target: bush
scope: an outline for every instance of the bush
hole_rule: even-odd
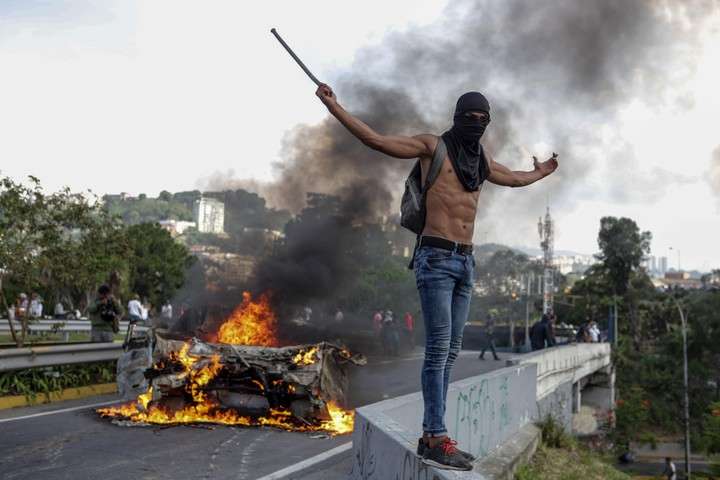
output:
[[[645,441],[652,444],[653,440],[645,434],[640,433],[648,426],[649,412],[651,405],[650,401],[646,398],[646,394],[642,388],[638,387],[631,387],[623,397],[617,401],[615,413],[616,417],[616,428],[613,433],[615,442],[620,450],[627,450],[631,441]]]
[[[575,441],[573,437],[568,434],[559,421],[549,414],[541,421],[536,425],[540,428],[542,433],[542,443],[548,447],[553,448],[569,449],[575,446]]]
[[[13,395],[24,395],[31,400],[35,400],[38,394],[49,394],[56,391],[61,391],[67,388],[75,388],[100,383],[107,383],[115,381],[116,370],[114,361],[87,364],[65,365],[52,367],[28,369],[11,372],[0,373],[0,396]]]

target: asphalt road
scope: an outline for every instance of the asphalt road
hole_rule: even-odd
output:
[[[173,479],[220,479],[253,480],[319,454],[349,441],[351,437],[313,438],[312,434],[287,432],[266,428],[206,427],[139,428],[118,427],[98,417],[89,405],[114,400],[111,395],[74,402],[0,411],[0,477],[5,480],[34,479]],[[366,366],[353,369],[351,373],[350,396],[355,407],[419,390],[419,371],[422,360],[420,351],[409,357],[387,361],[375,361]],[[476,352],[463,351],[453,372],[455,380],[487,372],[504,366],[504,362],[478,361]]]

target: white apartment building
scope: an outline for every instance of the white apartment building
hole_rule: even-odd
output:
[[[216,199],[203,197],[195,201],[193,214],[198,231],[202,233],[212,233],[219,234],[224,233],[224,203]]]
[[[553,264],[561,274],[565,275],[572,273],[582,274],[591,266],[597,262],[597,259],[591,255],[556,255],[553,259]]]

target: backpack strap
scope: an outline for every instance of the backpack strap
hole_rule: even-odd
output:
[[[444,159],[447,153],[447,149],[442,137],[438,137],[438,142],[434,151],[432,160],[425,183],[423,186],[423,194],[427,192],[439,175]]]
[[[447,153],[447,149],[442,137],[438,137],[438,142],[434,151],[432,160],[425,183],[422,189],[422,195],[424,196],[430,188],[439,175],[444,159]],[[411,271],[413,268],[414,261],[419,245],[421,236],[419,233],[416,238],[416,243],[408,267]]]

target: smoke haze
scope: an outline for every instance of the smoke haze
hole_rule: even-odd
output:
[[[520,191],[486,186],[481,196],[474,240],[485,241],[487,232],[497,232],[492,239],[519,245],[536,236],[535,223],[547,199],[572,211],[574,198],[593,199],[610,196],[617,202],[658,199],[672,182],[684,181],[657,167],[640,165],[632,147],[617,127],[621,110],[634,101],[652,107],[669,106],[680,111],[692,107],[689,94],[682,87],[695,71],[700,36],[707,18],[720,7],[713,1],[610,0],[586,2],[512,0],[501,2],[469,0],[452,3],[434,25],[388,34],[380,45],[360,50],[351,69],[339,73],[332,85],[341,104],[380,133],[407,135],[423,133],[440,134],[450,126],[455,101],[464,91],[481,90],[491,102],[492,121],[482,142],[496,160],[514,169],[531,170],[533,153],[544,159],[554,151],[560,154],[560,168],[551,178]],[[221,175],[206,184],[209,190],[248,186],[262,194],[272,206],[297,212],[304,206],[307,191],[339,195],[347,224],[398,211],[403,181],[414,161],[395,160],[366,148],[330,115],[317,125],[298,125],[285,137],[276,181],[262,185],[233,180]],[[314,271],[308,264],[321,265],[320,259],[339,258],[340,248],[333,233],[311,255],[306,245],[296,245],[280,265],[261,264],[258,269],[267,283],[291,288],[309,284],[328,286],[345,273],[331,261]],[[318,242],[316,230],[307,234],[308,243]],[[717,154],[713,184],[718,187]]]
[[[579,195],[586,199],[609,193],[618,202],[630,201],[642,189],[643,198],[659,196],[673,179],[662,169],[651,168],[644,171],[642,188],[632,185],[639,168],[632,148],[614,128],[620,110],[634,100],[653,105],[671,104],[682,110],[688,104],[680,85],[694,72],[695,52],[704,20],[719,6],[712,1],[639,1],[568,2],[557,0],[539,4],[525,0],[496,2],[480,1],[453,2],[435,25],[387,35],[381,45],[360,51],[350,71],[340,73],[333,86],[342,105],[383,134],[441,133],[450,126],[455,99],[466,90],[482,90],[490,99],[494,118],[484,138],[485,147],[500,161],[515,169],[531,169],[531,154],[546,156],[553,151],[560,153],[561,169],[548,180],[518,192],[488,187],[481,197],[477,234],[500,227],[499,215],[527,228],[512,229],[518,234],[533,232],[538,209],[548,198],[567,207],[569,198]],[[285,137],[277,181],[265,185],[220,176],[207,183],[208,190],[242,186],[261,192],[271,205],[297,212],[304,204],[306,192],[322,192],[340,195],[362,184],[367,198],[376,200],[360,215],[396,213],[403,179],[412,166],[411,161],[395,160],[370,150],[354,138],[331,116],[317,125],[299,125]]]
[[[720,198],[720,145],[713,151],[710,164],[709,179],[710,185],[714,193]]]

